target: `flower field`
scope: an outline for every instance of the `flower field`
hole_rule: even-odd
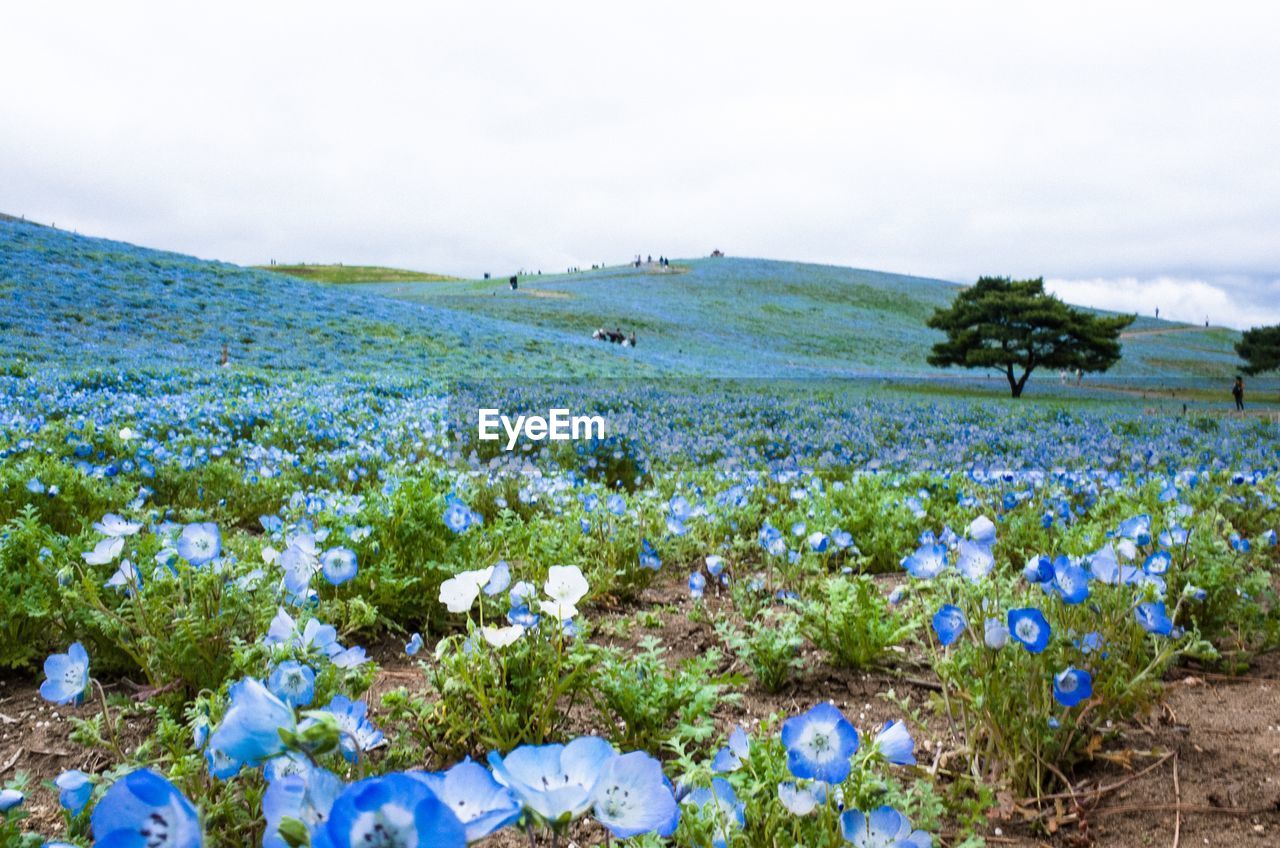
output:
[[[22,846],[676,845],[705,847],[1129,844],[1176,814],[1181,832],[1265,845],[1280,828],[1274,775],[1277,719],[1273,692],[1280,617],[1276,595],[1280,428],[1261,419],[1154,415],[1108,402],[1000,404],[989,398],[878,393],[858,384],[703,384],[615,378],[628,360],[454,305],[418,305],[3,223],[0,295],[24,308],[6,312],[0,406],[0,844]],[[1123,793],[1160,768],[1191,798],[1197,738],[1173,732],[1192,680],[1239,680],[1239,723],[1260,722],[1256,759],[1241,772],[1216,772],[1219,801],[1139,796],[1125,832]],[[520,411],[562,405],[607,415],[607,439],[502,449],[475,438],[473,409],[482,404]],[[576,380],[517,380],[519,355],[542,344],[543,372]],[[232,366],[218,369],[213,352],[231,327],[240,334]],[[661,374],[656,358],[635,377]]]

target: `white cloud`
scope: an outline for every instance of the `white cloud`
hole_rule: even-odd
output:
[[[1280,73],[1280,4],[1102,3],[1061,4],[764,2],[611,4],[595,0],[471,3],[226,2],[208,5],[96,1],[12,4],[0,32],[0,210],[98,234],[233,261],[293,260],[375,262],[466,274],[622,261],[637,252],[692,257],[718,247],[732,254],[822,261],[968,280],[987,273],[1083,280],[1098,278],[1266,279],[1280,269],[1280,103],[1273,86]],[[1237,306],[1255,283],[1222,287]]]
[[[1046,288],[1068,302],[1084,306],[1152,317],[1158,307],[1160,318],[1197,324],[1205,322],[1241,329],[1267,324],[1280,324],[1280,281],[1254,284],[1240,291],[1240,285],[1216,284],[1202,280],[1165,277],[1148,279],[1122,278],[1046,279]],[[1276,295],[1269,303],[1253,302],[1251,295],[1268,292]]]

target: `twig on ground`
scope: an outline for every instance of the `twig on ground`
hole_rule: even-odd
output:
[[[1103,808],[1092,811],[1091,815],[1097,817],[1142,812],[1167,812],[1178,811],[1184,813],[1209,814],[1221,814],[1239,816],[1248,816],[1280,812],[1280,803],[1273,801],[1267,804],[1251,807],[1219,807],[1204,805],[1170,805],[1148,804],[1125,805]]]
[[[1172,752],[1166,754],[1149,766],[1124,778],[1106,786],[1099,786],[1091,790],[1086,791],[1082,789],[1074,793],[1074,797],[1099,797],[1122,787],[1156,769],[1173,756]],[[1060,792],[1054,794],[1043,796],[1041,800],[1053,800],[1064,799],[1073,797],[1073,792]]]
[[[1173,759],[1173,781],[1175,805],[1175,825],[1172,848],[1179,848],[1180,840],[1181,812],[1181,801],[1179,779],[1179,759],[1175,752]]]

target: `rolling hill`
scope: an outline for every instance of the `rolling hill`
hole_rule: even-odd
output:
[[[945,281],[848,268],[755,259],[721,258],[680,261],[668,268],[623,266],[571,274],[522,277],[516,292],[503,280],[456,280],[376,268],[378,282],[359,282],[360,273],[335,274],[330,266],[313,280],[299,279],[278,266],[270,272],[77,235],[10,218],[0,220],[0,360],[49,364],[70,370],[119,367],[216,367],[224,343],[234,364],[274,371],[398,374],[478,379],[595,377],[821,379],[900,377],[981,380],[965,372],[931,370],[924,355],[938,335],[923,325],[929,314],[952,298],[958,286]],[[1145,386],[1218,382],[1235,369],[1234,331],[1140,319],[1124,340],[1124,358],[1104,381]],[[619,328],[638,337],[635,349],[592,340],[596,327]],[[1041,375],[1030,388],[1056,385],[1052,375]]]

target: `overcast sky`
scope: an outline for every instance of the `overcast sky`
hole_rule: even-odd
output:
[[[258,3],[20,3],[7,5],[0,29],[0,210],[89,233],[246,264],[270,260],[387,264],[466,275],[622,262],[637,252],[696,257],[716,248],[739,255],[827,262],[970,281],[981,274],[1044,275],[1067,300],[1241,327],[1280,319],[1280,3],[887,3],[515,2]]]

